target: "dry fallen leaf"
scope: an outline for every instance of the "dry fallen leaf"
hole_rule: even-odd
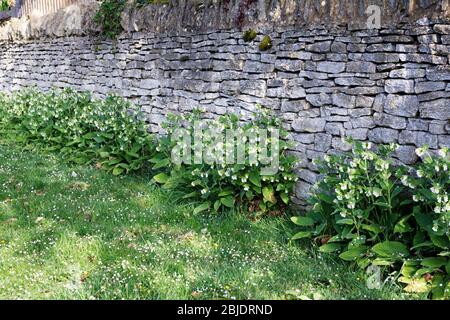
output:
[[[44,219],[44,217],[37,217],[35,221],[36,225],[37,224],[43,221]]]

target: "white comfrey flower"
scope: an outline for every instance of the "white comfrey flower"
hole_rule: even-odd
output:
[[[425,146],[420,148],[417,148],[415,151],[416,154],[420,157],[422,157],[425,153],[427,149],[427,147]]]
[[[404,186],[408,186],[408,176],[404,175],[403,177],[402,175],[401,182]]]
[[[434,186],[430,188],[431,192],[435,194],[439,194],[440,189],[439,185],[434,185]]]
[[[436,206],[434,209],[434,212],[439,214],[440,212],[441,214],[442,210],[440,206]]]
[[[438,153],[440,157],[445,158],[446,158],[448,152],[448,148],[443,148],[439,150]]]
[[[424,172],[422,170],[418,170],[417,172],[417,176],[420,178],[424,177]]]
[[[202,195],[207,193],[208,191],[206,188],[204,189],[202,189],[201,192]]]
[[[381,189],[378,188],[374,188],[372,192],[372,194],[376,197],[380,197],[381,195]]]
[[[370,142],[366,142],[368,143],[363,143],[362,145],[363,149],[368,150],[370,150],[372,147],[372,143]]]

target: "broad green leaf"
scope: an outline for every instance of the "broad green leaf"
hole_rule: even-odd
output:
[[[377,235],[382,232],[382,230],[378,225],[372,224],[370,225],[366,224],[362,224],[362,229],[369,231]]]
[[[231,196],[225,196],[227,197],[220,198],[220,202],[224,205],[229,208],[233,208],[234,206],[234,198]]]
[[[404,233],[412,231],[413,229],[407,222],[411,215],[409,215],[399,220],[396,224],[394,228],[394,232],[397,233]]]
[[[447,236],[439,236],[431,234],[430,233],[430,238],[434,245],[440,248],[445,249],[449,249],[450,247],[450,242]]]
[[[156,175],[152,178],[158,183],[163,184],[167,182],[169,178],[169,176],[165,173],[160,173]]]
[[[210,205],[210,203],[209,202],[205,202],[195,208],[193,212],[195,214],[197,214],[204,211],[209,209]]]
[[[396,259],[396,260],[400,259],[400,260],[408,256],[409,256],[409,252],[407,248],[403,243],[395,241],[386,241],[377,244],[373,246],[371,250],[379,256],[383,258]]]
[[[360,247],[355,247],[344,252],[339,255],[340,258],[346,261],[353,261],[362,256],[363,256],[363,254],[367,252],[367,247],[365,246],[358,246]]]
[[[319,247],[319,251],[327,253],[330,253],[335,252],[341,249],[341,245],[338,243],[328,243]]]
[[[197,196],[198,192],[196,191],[189,193],[183,196],[182,198],[185,199],[192,198],[196,196]]]
[[[214,210],[217,212],[219,209],[221,205],[221,204],[220,200],[216,200],[214,204]]]
[[[114,173],[112,174],[116,176],[122,174],[125,170],[125,169],[119,166],[117,166],[113,169],[112,173]]]
[[[406,260],[403,264],[401,269],[400,272],[403,276],[408,277],[412,277],[415,273],[420,265],[418,261],[412,260]]]
[[[262,189],[262,191],[264,199],[265,202],[269,202],[273,204],[274,204],[277,202],[275,197],[273,187],[271,186],[267,186]]]
[[[261,176],[258,174],[260,173],[252,172],[249,175],[249,179],[255,186],[260,187],[261,187]]]
[[[170,159],[166,158],[167,159],[164,159],[160,161],[156,162],[156,164],[151,168],[154,170],[158,170],[156,169],[167,167],[170,163]]]
[[[374,265],[379,266],[389,266],[393,264],[394,262],[393,260],[382,258],[377,258],[372,261],[373,266]]]
[[[289,203],[289,195],[287,193],[283,192],[281,192],[280,195],[281,198],[284,203],[287,204]]]
[[[307,231],[301,231],[297,233],[290,239],[293,240],[297,240],[299,239],[311,237],[312,233],[313,232]]]
[[[343,218],[345,219],[340,219],[336,221],[337,224],[341,224],[352,225],[354,224],[354,221],[353,220],[348,218]]]
[[[233,191],[231,190],[225,190],[221,191],[218,195],[220,197],[224,197],[230,195],[234,194],[233,193]]]
[[[291,221],[297,225],[302,226],[310,226],[314,225],[314,221],[312,218],[303,216],[299,216],[295,217],[291,217]]]
[[[437,268],[438,268],[445,265],[446,264],[448,259],[444,257],[428,257],[430,258],[425,258],[421,261],[421,265],[426,267]]]

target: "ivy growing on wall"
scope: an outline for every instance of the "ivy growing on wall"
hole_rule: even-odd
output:
[[[115,40],[117,37],[123,30],[121,23],[121,15],[125,8],[127,1],[125,0],[105,0],[102,1],[99,9],[96,14],[94,18],[94,22],[100,26],[102,30],[102,35],[106,38]],[[145,5],[154,4],[168,4],[170,0],[134,0],[133,4],[137,7],[141,7]]]
[[[119,34],[123,31],[121,24],[121,14],[125,7],[126,0],[104,0],[100,5],[99,9],[94,17],[94,22],[101,26],[102,31],[102,35],[106,38],[112,39],[116,39]]]

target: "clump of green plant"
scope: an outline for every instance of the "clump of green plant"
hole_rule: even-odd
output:
[[[257,36],[257,32],[255,30],[251,29],[247,30],[243,33],[243,39],[245,42],[249,42],[253,41],[256,37]]]
[[[271,36],[265,35],[259,45],[259,49],[262,51],[266,51],[272,48],[272,41],[270,37]]]
[[[280,214],[289,202],[289,196],[297,179],[292,169],[296,161],[294,156],[285,154],[289,144],[282,140],[272,142],[271,138],[267,139],[265,145],[269,152],[266,156],[271,157],[273,152],[279,153],[279,170],[266,175],[262,169],[265,165],[260,161],[251,161],[251,155],[256,155],[258,148],[264,148],[264,144],[254,145],[251,136],[261,129],[271,130],[280,128],[280,120],[266,112],[262,110],[255,114],[253,121],[246,123],[240,123],[238,117],[232,114],[202,122],[205,128],[202,143],[205,151],[204,156],[210,159],[197,164],[194,160],[190,161],[190,152],[186,163],[173,164],[170,159],[175,146],[179,143],[178,130],[185,127],[190,138],[189,144],[190,150],[195,150],[195,122],[201,118],[198,111],[188,115],[170,116],[168,122],[164,124],[168,134],[165,138],[159,140],[158,154],[152,161],[155,169],[165,169],[153,178],[167,188],[183,190],[186,198],[196,199],[200,204],[194,211],[199,212],[210,209],[217,212],[225,208],[234,208],[238,207],[257,215],[263,213]],[[216,151],[235,149],[236,138],[245,143],[244,158],[243,162],[219,160]],[[227,139],[227,130],[236,134],[234,140]],[[286,138],[287,133],[284,129],[280,129],[280,139]],[[254,136],[256,140],[261,136]]]
[[[29,89],[0,97],[0,107],[3,111],[3,115],[0,125],[5,136],[12,140],[49,151],[56,151],[61,153],[68,161],[80,164],[95,164],[106,169],[116,175],[139,169],[152,157],[153,143],[152,138],[147,131],[147,126],[142,115],[137,107],[116,96],[111,95],[103,100],[93,99],[89,93],[78,93],[69,89],[58,91],[54,90],[44,93],[33,89]]]
[[[0,5],[0,12],[2,11],[6,11],[10,9],[10,4],[8,0],[1,0]]]
[[[94,22],[101,27],[102,31],[102,35],[106,38],[115,40],[117,37],[123,30],[121,23],[121,15],[124,9],[126,4],[126,0],[105,0],[101,2],[101,3],[99,8],[94,17]]]
[[[390,155],[396,149],[396,145],[381,145],[375,150],[370,143],[356,142],[351,153],[326,156],[323,161],[319,161],[320,171],[324,178],[317,183],[309,200],[312,208],[305,216],[293,217],[291,221],[302,227],[301,231],[294,235],[293,239],[312,238],[320,243],[319,251],[338,254],[341,259],[355,262],[361,269],[377,267],[396,272],[401,281],[408,284],[405,290],[413,292],[432,293],[433,298],[450,298],[449,263],[450,250],[449,231],[450,205],[448,193],[450,189],[450,180],[448,169],[450,165],[447,149],[442,149],[439,156],[427,155],[420,164],[412,168],[394,167]],[[426,148],[417,149],[418,154],[424,156]]]
[[[135,5],[139,7],[151,4],[168,4],[171,2],[168,0],[135,0]]]

